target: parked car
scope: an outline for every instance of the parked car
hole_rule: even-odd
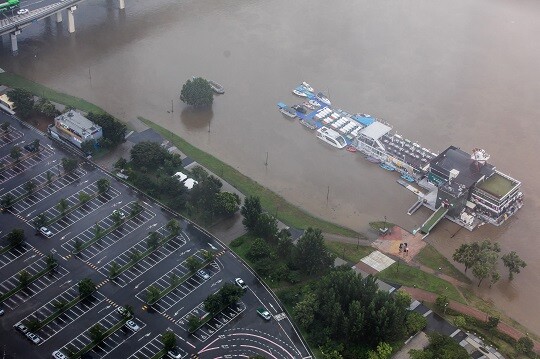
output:
[[[25,144],[24,149],[30,152],[37,152],[39,148],[39,144],[37,147],[34,143],[31,143],[26,145]]]
[[[17,12],[18,15],[23,15],[28,13],[30,11],[27,9],[19,9]]]
[[[0,308],[0,316],[4,315],[4,313],[5,313],[3,309]]]
[[[134,321],[130,320],[129,319],[126,323],[126,326],[131,330],[134,332],[138,332],[140,329],[140,328]]]
[[[126,218],[125,212],[124,214],[122,211],[118,210],[114,210],[112,213],[113,215],[117,213],[119,213],[120,217],[122,220]]]
[[[67,356],[62,353],[61,351],[57,350],[52,353],[53,358],[58,359],[67,359]]]
[[[34,344],[39,344],[41,342],[41,338],[37,335],[31,332],[28,332],[25,334],[27,338],[31,340]]]
[[[242,278],[236,278],[235,280],[235,284],[244,290],[248,289],[247,288],[247,285],[245,283]]]
[[[211,277],[210,276],[205,270],[201,269],[197,272],[199,276],[205,280],[207,280]]]
[[[257,314],[261,316],[264,319],[268,321],[271,320],[271,315],[267,310],[267,309],[263,307],[259,307],[257,310]]]
[[[21,323],[19,322],[14,325],[14,328],[20,331],[21,333],[26,334],[28,332],[28,328],[24,325]]]
[[[46,227],[41,227],[39,231],[40,231],[40,233],[48,238],[49,238],[54,234]]]
[[[126,310],[123,306],[119,306],[117,309],[117,312],[122,315],[122,316],[127,315],[127,311]]]
[[[169,358],[176,359],[181,359],[182,357],[182,356],[178,349],[176,348],[171,349],[173,350],[169,350],[167,354]]]

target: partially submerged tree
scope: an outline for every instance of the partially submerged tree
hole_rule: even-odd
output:
[[[509,279],[510,281],[514,279],[514,274],[519,274],[522,268],[524,268],[527,266],[526,262],[521,259],[515,251],[513,251],[509,253],[502,256],[502,260],[504,264],[504,266],[508,269],[509,273]]]
[[[208,108],[212,106],[213,102],[213,91],[208,81],[200,77],[196,77],[198,78],[189,79],[183,86],[181,90],[180,100],[187,104],[196,108]]]

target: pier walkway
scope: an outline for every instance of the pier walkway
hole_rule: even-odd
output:
[[[445,216],[449,209],[442,206],[441,206],[425,221],[420,230],[422,234],[429,234],[429,233],[434,226]]]

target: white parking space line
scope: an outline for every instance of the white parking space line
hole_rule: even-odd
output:
[[[33,248],[29,243],[25,242],[24,242],[20,245],[12,249],[11,250],[0,255],[0,269],[8,265],[14,261],[27,253]]]
[[[7,131],[2,131],[0,134],[0,148],[4,146],[12,143],[23,136],[23,133],[12,126],[10,124],[10,126]]]
[[[130,356],[129,355],[128,359],[146,359],[151,358],[156,355],[160,351],[161,351],[163,347],[161,340],[161,334],[159,334]],[[181,348],[177,347],[177,349],[182,358],[186,357],[189,354]],[[177,342],[184,341],[181,337],[176,334],[177,338]]]
[[[4,164],[5,168],[0,179],[0,183],[4,183],[10,180],[18,175],[23,173],[25,170],[30,168],[41,162],[45,159],[53,155],[55,152],[42,146],[41,147],[41,151],[38,153],[32,153],[23,149],[22,152],[22,159],[17,163],[12,162],[13,160],[8,154],[0,159],[0,163]]]

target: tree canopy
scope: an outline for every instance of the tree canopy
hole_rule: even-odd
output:
[[[156,169],[164,165],[165,160],[172,156],[161,145],[155,142],[147,141],[143,141],[145,142],[140,142],[133,146],[131,150],[131,161],[134,166],[139,170],[143,172],[150,171]]]
[[[109,148],[113,148],[122,143],[125,142],[125,138],[127,130],[126,125],[108,114],[104,113],[98,114],[90,112],[86,117],[93,122],[97,124],[102,127],[103,133],[103,138],[107,140],[105,141],[100,140],[99,142],[102,147]]]
[[[516,274],[520,273],[521,269],[521,268],[525,268],[527,265],[518,255],[515,251],[513,251],[509,253],[502,256],[502,259],[504,266],[508,269],[509,273],[509,278],[510,282],[514,278],[514,274]]]
[[[330,253],[324,244],[324,239],[320,229],[314,229],[310,227],[305,232],[296,245],[296,257],[295,255],[296,262],[302,272],[311,274],[320,272],[333,266],[335,257],[331,252]]]
[[[180,96],[180,100],[187,104],[196,108],[207,108],[212,106],[213,102],[213,91],[208,81],[200,77],[198,77],[193,79],[189,79],[182,87]]]
[[[413,349],[409,351],[410,359],[462,359],[471,358],[467,351],[454,340],[450,337],[436,332],[428,333],[429,341],[428,346],[423,350],[417,350]]]
[[[13,102],[15,106],[15,110],[18,116],[24,119],[28,119],[34,110],[34,99],[32,93],[26,90],[22,89],[13,89],[7,93],[9,99]]]
[[[243,218],[242,222],[246,229],[251,232],[255,230],[259,217],[262,212],[262,207],[260,202],[260,198],[255,196],[249,196],[245,198],[244,204],[241,208],[241,213],[244,218]]]

